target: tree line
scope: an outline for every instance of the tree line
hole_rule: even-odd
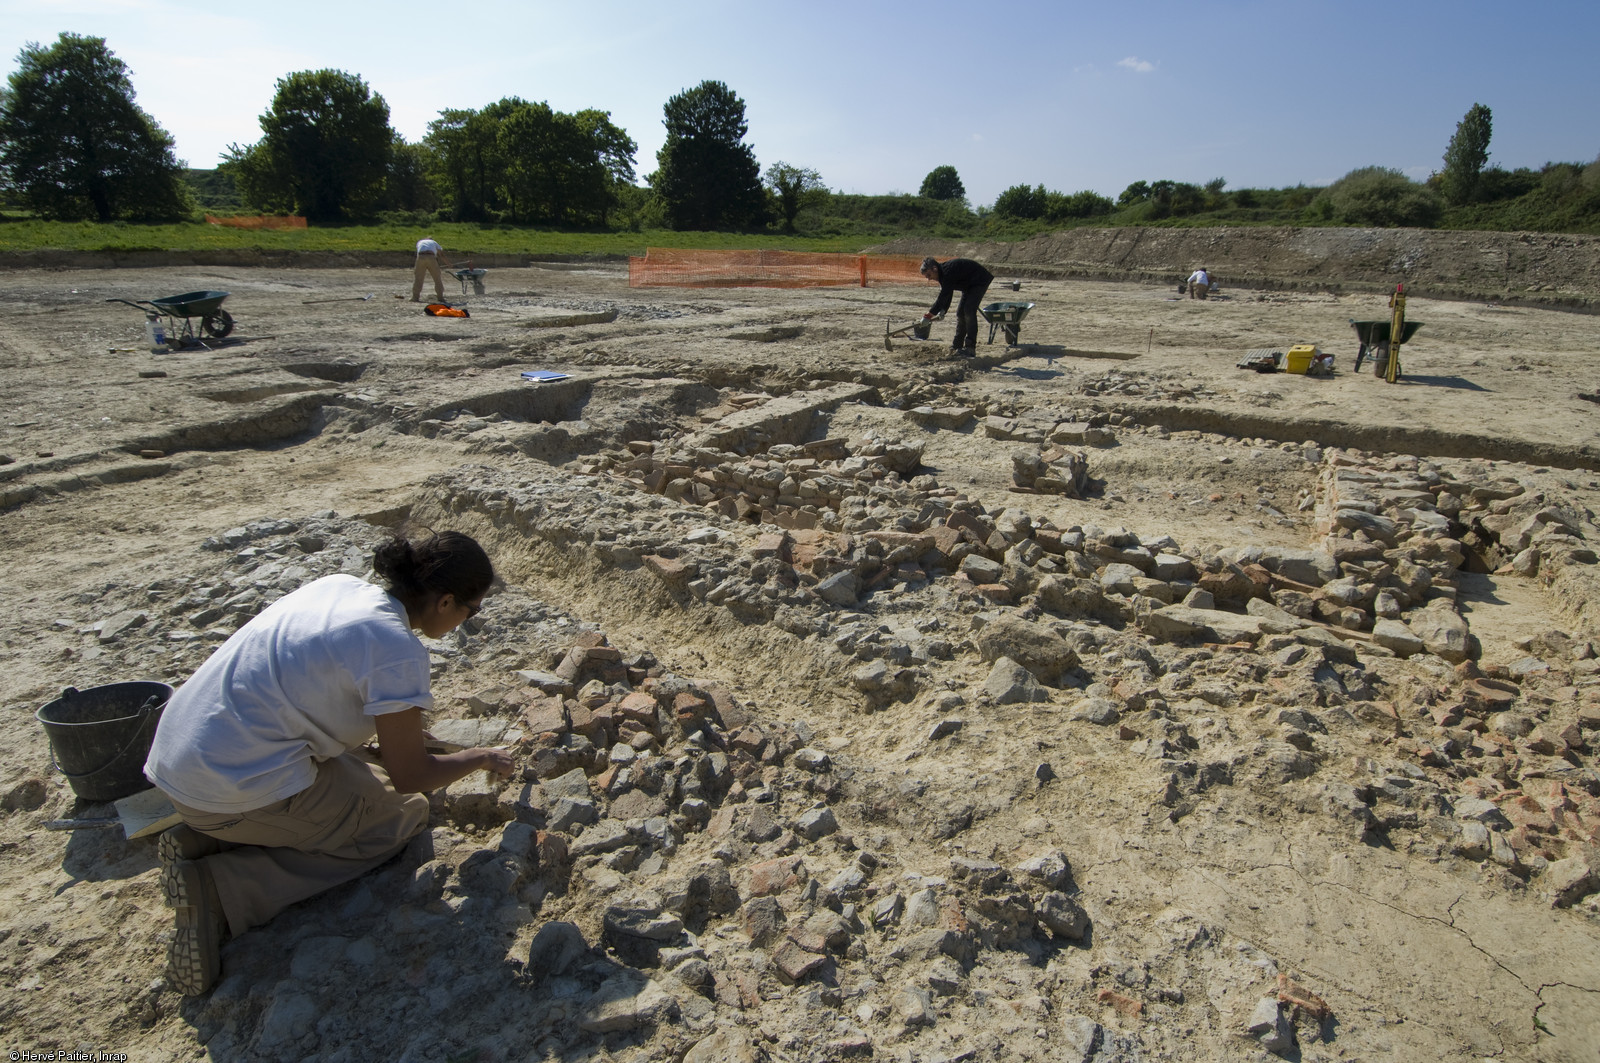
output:
[[[1263,222],[1282,224],[1565,231],[1600,231],[1600,158],[1590,163],[1547,163],[1543,168],[1507,170],[1488,165],[1493,116],[1488,106],[1476,102],[1461,120],[1445,149],[1440,170],[1417,182],[1395,169],[1379,166],[1358,167],[1326,187],[1226,190],[1227,181],[1220,177],[1199,185],[1174,180],[1134,181],[1114,201],[1089,191],[1068,195],[1038,186],[1015,185],[997,197],[993,213],[1014,222],[1069,224],[1085,219],[1112,225]]]
[[[1199,185],[1167,179],[1133,182],[1114,200],[1091,190],[1063,193],[1038,184],[1007,187],[990,207],[971,207],[954,166],[937,166],[914,195],[851,196],[830,192],[816,170],[780,161],[761,171],[748,137],[744,100],[721,81],[705,81],[668,99],[662,109],[666,140],[640,186],[636,142],[601,109],[559,112],[544,103],[509,96],[479,109],[443,109],[419,142],[409,143],[391,128],[388,104],[361,77],[339,70],[300,71],[279,80],[255,142],[232,145],[215,171],[189,170],[175,158],[172,136],[136,104],[129,71],[100,38],[63,33],[51,47],[27,44],[0,95],[0,191],[48,219],[173,220],[194,216],[198,197],[270,213],[299,213],[318,224],[362,221],[386,212],[479,223],[749,231],[773,228],[824,235],[895,232],[1004,238],[1075,224],[1115,225],[1256,223],[1600,231],[1600,160],[1508,171],[1488,165],[1493,114],[1481,103],[1468,110],[1445,149],[1441,169],[1420,183],[1384,166],[1361,167],[1325,188],[1229,189],[1220,177]]]
[[[279,80],[255,142],[231,145],[206,191],[230,188],[242,206],[264,212],[296,212],[319,224],[360,221],[383,211],[426,213],[451,220],[607,227],[618,210],[653,210],[674,228],[752,230],[776,220],[792,231],[795,214],[825,189],[816,171],[779,162],[762,174],[748,142],[744,100],[720,81],[707,81],[670,98],[663,109],[667,136],[645,190],[636,184],[637,143],[601,109],[560,113],[547,104],[510,96],[480,108],[442,110],[419,143],[409,143],[392,129],[386,100],[357,75],[336,69],[294,72]],[[168,133],[136,104],[128,70],[100,38],[63,33],[52,46],[25,45],[0,99],[0,185],[45,218],[99,220],[175,220],[195,213],[194,193]]]

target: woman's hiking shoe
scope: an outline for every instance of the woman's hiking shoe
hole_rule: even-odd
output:
[[[169,864],[164,861],[161,873],[161,884],[165,903],[174,910],[175,932],[168,950],[168,974],[173,987],[184,995],[195,995],[206,992],[215,984],[220,972],[220,946],[227,936],[227,923],[213,880],[203,861],[198,859],[178,859]]]
[[[223,846],[219,840],[181,823],[161,833],[158,839],[158,857],[165,877],[168,868],[182,860],[198,860],[222,851]]]

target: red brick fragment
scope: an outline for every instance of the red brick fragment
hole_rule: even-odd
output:
[[[1103,988],[1097,992],[1096,999],[1101,1002],[1110,1004],[1116,1011],[1127,1017],[1137,1017],[1142,1012],[1143,1002],[1107,988]]]
[[[1324,1020],[1332,1014],[1331,1008],[1324,1000],[1287,976],[1280,973],[1277,979],[1278,998],[1281,1002],[1290,1004],[1301,1008],[1319,1021]]]
[[[673,716],[686,730],[700,726],[700,722],[709,718],[711,714],[711,704],[707,699],[697,694],[686,691],[675,696],[672,707]]]
[[[945,526],[964,532],[970,533],[975,541],[981,542],[987,539],[995,530],[994,526],[987,521],[963,510],[955,510],[945,520]]]
[[[773,557],[786,561],[790,560],[790,545],[792,541],[790,535],[783,531],[765,533],[759,536],[752,550],[752,554],[757,558],[766,558]]]
[[[654,697],[648,694],[636,691],[625,696],[617,706],[617,712],[622,718],[649,725],[655,723],[657,705]]]
[[[807,951],[790,940],[786,940],[772,953],[772,963],[783,978],[792,983],[798,982],[827,962],[827,956]]]
[[[765,896],[781,892],[804,881],[806,872],[802,859],[797,856],[787,856],[751,866],[750,896]]]
[[[751,971],[737,971],[715,972],[714,977],[715,994],[718,1002],[724,1006],[741,1010],[760,1004],[759,977]]]
[[[539,698],[525,708],[522,715],[527,732],[534,735],[549,732],[562,732],[567,729],[568,723],[560,697]]]
[[[656,573],[665,582],[671,584],[687,582],[694,573],[693,567],[680,561],[652,554],[644,556],[643,560],[646,566]]]

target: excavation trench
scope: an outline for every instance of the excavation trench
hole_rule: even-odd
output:
[[[1431,427],[1377,424],[1354,425],[1344,421],[1205,408],[1194,405],[1131,403],[1106,403],[1106,408],[1132,417],[1137,423],[1165,428],[1170,431],[1193,430],[1295,443],[1311,439],[1322,445],[1425,457],[1504,461],[1571,469],[1600,470],[1600,448],[1584,444],[1567,444],[1501,437],[1466,431]]]

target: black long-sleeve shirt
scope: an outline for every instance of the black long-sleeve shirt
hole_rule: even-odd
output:
[[[949,306],[955,291],[966,291],[970,289],[986,289],[993,281],[993,274],[976,261],[962,258],[957,258],[936,264],[941,290],[929,313],[935,316],[945,311]]]

